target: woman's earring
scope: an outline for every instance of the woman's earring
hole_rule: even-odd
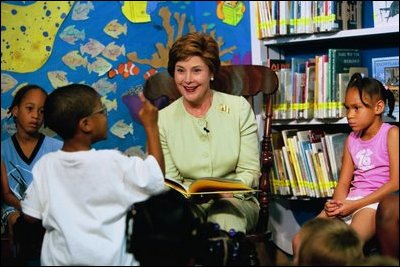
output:
[[[210,80],[213,81],[214,81],[214,77],[211,77]]]

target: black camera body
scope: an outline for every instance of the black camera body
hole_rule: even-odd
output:
[[[137,203],[133,206],[132,210],[128,212],[126,225],[127,245],[127,251],[133,253],[136,259],[144,266],[177,266],[192,265],[215,266],[254,266],[258,265],[257,257],[254,246],[246,237],[244,233],[232,231],[228,232],[221,230],[218,224],[208,222],[202,223],[199,218],[195,216],[192,210],[192,203],[174,190],[170,190],[160,195],[154,196],[144,202]]]

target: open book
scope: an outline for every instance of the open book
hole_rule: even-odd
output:
[[[183,194],[187,198],[193,195],[209,194],[230,193],[246,193],[259,191],[248,186],[239,180],[235,180],[223,178],[203,178],[195,180],[187,179],[181,180],[169,178],[165,178],[165,184],[169,187]]]

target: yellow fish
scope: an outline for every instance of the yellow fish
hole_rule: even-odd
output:
[[[65,18],[62,14],[68,14],[74,2],[75,1],[37,1],[29,5],[21,6],[1,2],[2,28],[1,37],[2,35],[1,48],[2,53],[1,62],[1,70],[22,73],[34,72],[44,65],[48,59],[52,51],[56,34]]]

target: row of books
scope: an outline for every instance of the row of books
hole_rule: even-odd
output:
[[[351,73],[356,72],[361,72],[368,76],[368,72],[366,68],[362,68],[361,57],[360,51],[356,49],[329,49],[328,54],[318,55],[312,58],[306,58],[294,57],[289,60],[277,59],[267,59],[266,65],[276,71],[280,82],[278,91],[275,95],[274,104],[274,119],[306,119],[317,118],[321,119],[330,118],[341,118],[345,116],[344,102],[345,92]]]
[[[326,32],[361,28],[362,16],[362,1],[257,1],[258,35],[259,39],[292,34],[310,34],[318,32]]]
[[[273,143],[274,165],[270,173],[271,181],[271,191],[273,195],[303,197],[331,197],[338,181],[341,165],[341,161],[345,140],[349,134],[341,133],[327,134],[321,130],[308,130],[300,131],[296,129],[287,129],[280,133],[276,132],[273,133]]]

